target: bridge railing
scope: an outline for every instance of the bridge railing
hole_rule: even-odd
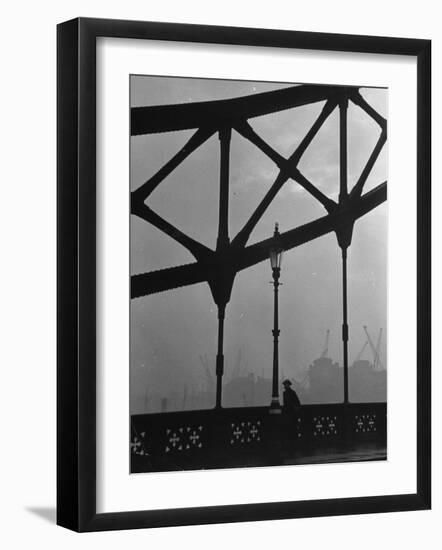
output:
[[[270,415],[268,407],[250,407],[174,412],[131,416],[131,471],[133,472],[280,464],[283,456],[307,454],[322,448],[334,448],[338,449],[353,448],[366,442],[373,442],[380,446],[386,446],[386,403],[359,403],[347,405],[337,404],[304,405],[294,414]]]

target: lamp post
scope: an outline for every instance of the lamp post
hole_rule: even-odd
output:
[[[278,343],[280,331],[278,317],[278,288],[281,284],[279,281],[283,249],[278,226],[276,222],[272,244],[269,251],[269,255],[273,278],[274,292],[274,327],[272,332],[273,336],[273,364],[272,387],[272,397],[270,407],[270,414],[277,414],[281,413],[281,408],[279,400],[279,356]]]

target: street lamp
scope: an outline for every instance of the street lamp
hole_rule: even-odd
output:
[[[269,255],[273,278],[274,292],[274,313],[273,344],[273,365],[272,388],[272,396],[270,408],[270,414],[281,414],[281,408],[279,400],[279,385],[278,381],[279,375],[279,363],[278,340],[280,333],[278,319],[278,292],[281,264],[283,252],[282,242],[280,236],[278,223],[276,223],[272,243],[269,250]]]

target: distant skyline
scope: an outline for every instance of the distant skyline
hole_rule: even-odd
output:
[[[196,387],[205,376],[198,355],[206,355],[214,374],[217,339],[216,307],[207,284],[203,283],[131,300],[131,413],[141,413],[146,388],[159,394]],[[280,368],[286,377],[302,379],[305,370],[322,352],[326,331],[330,329],[329,357],[342,365],[341,323],[342,301],[340,250],[334,232],[287,252],[282,261],[280,300]],[[377,339],[379,329],[383,328],[382,361],[386,366],[387,307],[387,202],[383,204],[356,222],[348,265],[350,342],[349,360],[351,364],[366,340],[362,325],[367,325],[373,339]],[[192,237],[213,249],[216,245],[219,181],[219,141],[216,134],[189,157],[152,193],[147,202],[152,209]],[[224,356],[226,379],[233,370],[240,348],[247,370],[271,378],[273,303],[270,266],[267,261],[237,274],[226,313]],[[292,83],[263,83],[143,76],[131,76],[131,107],[225,99],[289,87]],[[279,168],[254,146],[233,131],[230,161],[230,208],[229,229],[231,238],[238,232],[275,179]],[[188,251],[145,221],[131,214],[131,275],[195,261]],[[294,181],[288,180],[251,234],[249,244],[271,237],[276,220],[282,232],[325,215],[323,207]],[[339,135],[338,114],[336,108],[303,156],[300,165],[301,172],[330,197],[336,200],[339,190]],[[283,156],[289,157],[323,108],[322,102],[249,120],[251,126]],[[138,188],[181,148],[194,131],[182,131],[131,138],[131,190]],[[348,112],[348,185],[351,190],[379,137],[379,126],[363,111],[351,103]],[[384,147],[364,187],[364,193],[387,179],[387,146]],[[361,94],[386,119],[388,90],[363,88]],[[363,357],[373,360],[368,347]]]

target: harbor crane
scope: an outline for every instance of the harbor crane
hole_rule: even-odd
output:
[[[358,354],[354,360],[354,364],[355,363],[360,360],[368,344],[368,340],[366,340],[364,344]]]
[[[329,339],[330,331],[331,330],[327,329],[326,334],[324,346],[320,358],[324,358],[328,356]]]
[[[367,326],[364,325],[363,327],[366,334],[368,343],[372,351],[374,358],[373,364],[374,368],[374,369],[383,370],[384,366],[380,359],[379,355],[381,339],[382,339],[382,329],[381,327],[377,343],[377,348],[375,347],[373,342],[368,332]]]
[[[376,358],[374,363],[374,367],[376,370],[381,368],[380,361],[379,356],[380,358],[380,349],[382,338],[382,328],[380,328],[376,348]]]

